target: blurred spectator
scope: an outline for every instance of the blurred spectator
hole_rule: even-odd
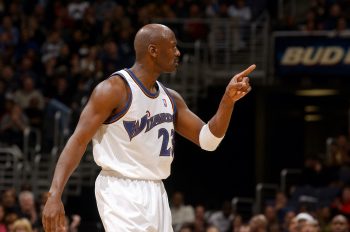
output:
[[[310,9],[306,14],[306,16],[305,21],[301,23],[300,28],[300,30],[305,31],[309,31],[307,32],[313,31],[317,29],[316,14],[313,10]]]
[[[122,64],[121,57],[120,57],[118,45],[112,40],[108,40],[110,41],[106,41],[103,46],[103,50],[100,56],[104,66],[104,72],[111,73],[112,73],[116,70],[121,68],[122,67],[121,64]]]
[[[259,214],[252,217],[249,222],[250,232],[265,232],[267,231],[267,227],[268,223],[266,218],[263,214]]]
[[[205,4],[205,15],[208,17],[216,17],[218,16],[219,8],[220,7],[219,4],[218,0],[207,0]]]
[[[316,222],[307,222],[300,227],[300,232],[318,232],[319,230]]]
[[[149,11],[150,9],[146,6],[141,6],[141,7],[137,9],[137,27],[139,28],[143,26],[141,25],[145,25],[151,23],[151,13],[153,13]]]
[[[18,213],[19,211],[19,207],[17,203],[17,201],[16,190],[13,188],[9,188],[4,191],[1,196],[1,203],[4,208],[6,213],[15,212],[13,213]]]
[[[286,14],[282,19],[281,18],[277,24],[276,22],[276,25],[272,22],[273,25],[276,30],[299,30],[296,19],[293,15],[289,14]]]
[[[230,232],[237,232],[241,230],[242,228],[243,230],[245,229],[241,227],[244,226],[243,221],[243,219],[241,215],[237,214],[235,214],[233,219],[232,221],[231,228],[227,231]]]
[[[64,43],[61,37],[60,36],[60,32],[58,31],[51,31],[48,36],[46,41],[44,43],[41,48],[42,58],[42,62],[45,63],[52,58],[55,58],[59,56],[62,46],[64,46]]]
[[[245,0],[236,0],[234,4],[230,5],[228,9],[228,16],[232,18],[235,25],[237,29],[234,33],[233,49],[236,50],[244,49],[246,46],[246,41],[248,40],[249,30],[250,21],[252,17],[251,14],[251,10],[249,6],[247,5]]]
[[[174,192],[172,196],[170,209],[171,209],[173,227],[175,232],[180,230],[181,226],[185,223],[193,223],[195,220],[194,210],[192,206],[190,205],[185,205],[184,202],[184,197],[182,192],[176,191],[178,192]]]
[[[205,228],[206,228],[208,223],[207,222],[205,213],[205,208],[204,206],[199,204],[195,208],[195,219],[193,225],[194,223],[194,232],[205,232]]]
[[[330,226],[330,232],[349,232],[349,224],[348,219],[343,215],[339,215],[334,216],[331,221]]]
[[[95,71],[96,69],[97,51],[97,47],[93,47],[87,48],[88,47],[84,47],[79,50],[81,50],[80,53],[81,58],[80,61],[80,67],[81,71],[85,74],[85,76],[91,77]],[[82,51],[82,49],[85,49],[85,51]]]
[[[8,110],[1,119],[0,124],[0,141],[1,141],[9,145],[17,145],[18,147],[22,147],[23,143],[23,134],[24,130],[28,125],[28,119],[24,113],[23,112],[21,107],[15,103],[10,101],[10,105]]]
[[[20,58],[24,56],[27,52],[31,50],[35,52],[36,53],[40,51],[40,47],[39,46],[38,41],[35,40],[34,35],[34,31],[33,31],[28,28],[23,28],[21,29],[20,40],[18,46],[16,46],[16,60],[20,60]]]
[[[316,213],[316,217],[321,231],[324,232],[328,232],[330,231],[329,224],[331,217],[331,210],[329,206],[327,205],[323,205],[319,204],[322,205],[317,209]]]
[[[289,206],[288,201],[288,199],[285,193],[281,191],[277,191],[279,192],[276,192],[274,205],[277,215],[278,222],[280,225],[284,221],[286,213],[291,210],[291,206]]]
[[[74,25],[74,21],[70,16],[67,8],[64,4],[59,1],[55,1],[54,4],[53,8],[54,6],[53,12],[54,10],[54,16],[55,16],[52,23],[53,25],[53,30],[61,31],[63,37],[66,38],[70,33]]]
[[[208,224],[216,226],[219,230],[220,232],[224,232],[228,231],[232,223],[234,216],[232,212],[232,206],[230,201],[224,201],[222,206],[221,210],[215,212],[211,215],[210,216],[208,220]]]
[[[350,218],[350,186],[345,186],[342,190],[340,196],[335,199],[332,204],[332,210],[333,210],[335,214],[342,214],[346,215],[346,217]]]
[[[58,56],[56,60],[56,62],[55,66],[63,68],[63,67],[66,68],[70,67],[70,63],[71,51],[69,46],[65,43],[61,48]]]
[[[38,86],[41,84],[41,80],[38,76],[36,72],[35,70],[34,72],[34,67],[36,56],[32,54],[32,53],[28,51],[28,52],[25,56],[21,57],[20,61],[20,65],[18,69],[17,70],[16,74],[19,78],[21,82],[23,77],[24,76],[28,76],[32,77],[34,82],[35,82],[36,86]]]
[[[346,135],[342,134],[341,134],[337,136],[337,137],[331,144],[330,152],[329,156],[329,164],[330,168],[334,174],[332,175],[337,175],[337,177],[341,182],[345,184],[349,184],[350,182],[350,144]]]
[[[0,16],[3,17],[5,10],[5,6],[6,8],[5,4],[5,0],[0,0]]]
[[[43,208],[44,207],[47,200],[49,196],[49,192],[42,192],[39,199],[39,209],[40,215],[41,215]],[[41,219],[41,216],[40,217]]]
[[[267,230],[271,232],[274,231],[280,231],[279,224],[275,207],[271,205],[266,205],[264,211],[264,215],[267,221]]]
[[[194,232],[195,230],[194,231],[194,227],[193,223],[186,223],[182,225],[179,231],[180,232]]]
[[[250,228],[249,225],[245,224],[243,224],[236,230],[233,231],[238,232],[250,232]]]
[[[28,107],[25,109],[25,113],[28,118],[30,127],[41,129],[43,124],[43,112],[44,112],[40,107],[40,102],[38,98],[32,98],[29,103]]]
[[[101,24],[107,21],[110,25],[110,29],[111,31],[113,27],[113,31],[117,37],[122,31],[122,27],[125,27],[126,23],[127,24],[130,26],[127,28],[123,28],[127,31],[134,30],[133,27],[132,20],[125,15],[126,13],[122,5],[117,5],[114,7],[109,9],[114,11],[112,13],[108,18],[101,22],[98,23]]]
[[[99,30],[99,26],[97,22],[96,15],[93,8],[89,7],[85,12],[84,15],[81,25],[82,32],[84,36],[84,45],[89,46],[91,46],[96,45],[97,37],[98,36],[91,36],[93,35],[97,35]]]
[[[221,2],[219,9],[219,17],[221,18],[225,18],[229,17],[228,14],[228,9],[229,7],[227,2]]]
[[[70,218],[66,216],[66,232],[78,232],[78,228],[80,224],[81,220],[81,217],[79,215],[76,214],[72,215],[71,219],[68,219]]]
[[[304,166],[300,180],[301,180],[301,185],[309,185],[313,187],[316,187],[327,186],[330,181],[328,174],[321,159],[317,157],[309,157],[305,159]]]
[[[311,6],[310,8],[315,14],[315,19],[317,23],[318,27],[320,30],[324,29],[323,23],[327,16],[327,12],[326,11],[327,7],[326,4],[326,0],[312,0],[310,6]],[[327,2],[329,2],[328,0]]]
[[[296,218],[297,225],[299,229],[300,231],[304,225],[311,225],[315,226],[317,222],[314,217],[310,214],[306,212],[302,212],[298,214],[297,214],[295,218]]]
[[[68,107],[71,105],[72,97],[72,93],[70,89],[69,80],[68,82],[67,78],[62,75],[59,75],[55,80],[55,84],[54,86],[52,98],[57,100],[62,103],[66,106]]]
[[[13,232],[14,231],[13,228],[14,224],[18,218],[18,215],[16,213],[10,212],[12,213],[6,213],[5,220],[6,226],[7,224],[7,229],[9,232]]]
[[[113,14],[112,13],[114,9],[117,5],[115,1],[109,0],[95,0],[93,4],[93,8],[95,9],[96,17],[99,22],[102,22],[105,18],[109,18],[112,17]],[[119,7],[121,7],[120,5]]]
[[[23,191],[19,193],[19,199],[20,211],[19,216],[22,217],[27,218],[30,222],[33,228],[37,228],[40,224],[40,218],[38,217],[38,213],[36,209],[34,196],[32,192],[30,191]]]
[[[337,146],[337,150],[335,151],[334,158],[337,159],[339,165],[340,164],[350,164],[350,158],[349,154],[350,150],[350,144],[346,135],[342,134],[340,134],[336,139]]]
[[[326,19],[324,25],[325,25],[324,29],[328,30],[332,30],[336,28],[338,19],[342,16],[342,10],[340,5],[336,2],[335,2],[330,6],[329,10],[329,14]]]
[[[5,112],[5,107],[6,91],[6,85],[5,80],[4,82],[1,78],[0,81],[0,120],[2,116]]]
[[[5,82],[6,86],[6,91],[8,92],[12,92],[16,90],[20,86],[20,82],[18,78],[16,77],[12,66],[8,65],[6,65],[2,67],[1,74],[1,79]]]
[[[334,35],[337,36],[346,36],[350,35],[350,31],[348,27],[347,19],[344,17],[339,17],[336,23],[336,27],[334,31]]]
[[[200,7],[202,7],[197,3],[193,2],[190,6],[189,11],[189,15],[188,20],[184,25],[184,32],[186,36],[185,40],[189,42],[193,42],[199,40],[204,40],[208,32],[206,26],[203,22],[197,20],[202,17],[202,11]]]
[[[7,232],[5,221],[5,211],[4,207],[0,204],[0,232]]]
[[[219,228],[213,225],[211,225],[207,227],[206,232],[223,232],[219,230]]]
[[[299,232],[298,222],[296,217],[292,217],[290,221],[289,224],[288,223],[286,228],[288,229],[285,231],[292,232]]]
[[[24,218],[20,219],[19,219],[14,222],[13,227],[11,231],[12,232],[33,232],[33,230],[29,220]]]
[[[7,44],[5,45],[11,45],[13,46],[18,44],[19,40],[19,31],[17,27],[13,25],[13,21],[11,17],[9,16],[4,16],[2,19],[2,23],[0,27],[0,37],[4,36],[5,34],[7,37],[7,39],[5,40]]]
[[[120,50],[120,55],[123,57],[122,62],[123,66],[126,67],[130,67],[132,64],[135,58],[133,46],[131,37],[134,32],[131,28],[131,25],[127,25],[129,24],[129,21],[123,21],[126,22],[125,28],[126,27],[130,29],[123,28],[121,32],[120,33],[120,37],[118,42],[118,46]]]
[[[89,82],[81,79],[78,82],[76,90],[77,91],[73,94],[71,106],[72,112],[72,124],[75,125],[78,121],[80,114],[81,111],[83,107],[86,103],[88,99],[88,96],[90,88],[92,84],[86,82]]]
[[[252,17],[251,14],[251,10],[249,6],[247,5],[245,0],[235,0],[235,3],[229,6],[228,11],[228,15],[233,18],[240,21],[238,21],[238,23],[240,26],[244,26],[243,27],[248,25]]]
[[[14,94],[14,99],[17,104],[24,110],[30,106],[30,102],[35,101],[36,101],[37,105],[37,106],[41,111],[44,107],[44,98],[42,94],[39,90],[35,88],[35,84],[34,81],[31,76],[25,75],[22,78],[22,84],[21,88],[17,90]]]
[[[350,0],[340,0],[340,4],[343,11],[343,16],[347,17],[346,18],[346,20],[350,20]]]
[[[284,218],[281,222],[281,231],[285,232],[289,231],[294,232],[294,223],[296,226],[296,220],[293,221],[296,215],[294,211],[291,210],[286,212],[285,211]]]
[[[10,16],[13,23],[16,27],[20,27],[21,20],[23,20],[23,16],[22,5],[23,7],[22,3],[15,1],[11,1],[8,5],[8,13]]]
[[[84,13],[87,9],[89,7],[89,3],[88,1],[76,0],[72,0],[68,5],[68,10],[69,16],[75,20],[81,20],[83,17]]]

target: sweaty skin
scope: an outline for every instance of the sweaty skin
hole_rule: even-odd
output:
[[[56,166],[51,186],[49,192],[49,196],[44,208],[42,219],[43,225],[46,232],[50,232],[65,231],[65,214],[61,196],[68,179],[79,163],[86,149],[94,134],[110,115],[118,113],[124,107],[127,102],[130,90],[124,80],[118,76],[114,76],[99,83],[93,91],[87,104],[81,113],[79,121],[72,135],[61,153]],[[136,35],[134,43],[136,58],[134,65],[130,69],[148,90],[153,93],[157,91],[155,83],[160,74],[172,72],[178,67],[180,54],[174,33],[168,27],[158,24],[149,24],[140,29]],[[251,65],[250,67],[233,77],[227,86],[216,113],[209,121],[209,127],[211,131],[215,136],[220,137],[224,136],[228,127],[234,107],[236,101],[245,96],[250,90],[249,79],[247,76],[255,69],[255,65]],[[177,109],[175,125],[175,130],[181,135],[199,146],[199,134],[202,127],[205,123],[189,109],[180,94],[173,90],[169,89],[169,91],[175,100]]]

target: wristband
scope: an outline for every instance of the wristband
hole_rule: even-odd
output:
[[[218,146],[224,137],[219,138],[212,134],[212,133],[209,128],[208,124],[205,124],[202,128],[199,135],[199,141],[200,147],[204,150],[210,151],[214,151]]]

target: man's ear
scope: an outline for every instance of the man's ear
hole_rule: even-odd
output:
[[[150,44],[148,47],[148,51],[150,55],[154,58],[156,58],[158,54],[158,50],[156,46],[154,44]]]

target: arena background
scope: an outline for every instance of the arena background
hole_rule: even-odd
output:
[[[210,210],[219,210],[224,200],[252,199],[250,217],[261,203],[272,198],[279,188],[288,193],[290,185],[306,184],[307,179],[300,178],[309,160],[321,161],[326,165],[333,153],[332,147],[343,134],[349,140],[350,52],[348,47],[350,36],[348,24],[350,7],[349,1],[325,1],[324,5],[316,5],[312,2],[295,0],[279,1],[248,0],[244,2],[251,12],[250,18],[238,18],[229,8],[237,3],[233,1],[106,1],[33,1],[2,1],[0,5],[2,23],[0,34],[6,36],[6,18],[11,18],[19,40],[3,38],[0,43],[1,53],[1,119],[7,114],[6,101],[16,102],[22,81],[29,75],[36,83],[35,89],[42,93],[45,99],[40,125],[28,123],[31,129],[20,132],[21,140],[8,140],[8,134],[1,134],[1,165],[0,187],[2,191],[13,187],[18,191],[24,188],[32,190],[38,199],[40,194],[48,190],[55,162],[65,142],[74,128],[77,117],[93,87],[117,68],[130,67],[133,61],[132,38],[139,27],[150,22],[162,23],[173,29],[177,35],[182,56],[180,68],[176,73],[162,76],[160,81],[182,94],[191,109],[206,121],[214,114],[227,83],[234,74],[255,63],[258,69],[251,75],[252,92],[236,104],[231,123],[225,138],[216,152],[206,152],[177,135],[176,140],[175,157],[172,167],[172,175],[164,181],[169,197],[176,191],[184,192],[186,204],[203,204]],[[102,231],[94,198],[93,181],[99,170],[91,159],[91,148],[68,184],[64,197],[67,215],[78,214],[82,216],[81,231]],[[34,44],[26,44],[23,38],[26,21],[32,16],[38,24],[37,30],[30,38]],[[70,50],[67,58],[60,52],[56,54],[49,38],[55,36],[55,31],[59,33],[61,48],[67,45]],[[97,49],[91,70],[83,64],[93,49]],[[72,100],[71,92],[78,91],[79,83],[86,87],[84,94]],[[343,7],[335,16],[329,9],[336,3]],[[309,15],[318,7],[324,7],[326,13],[322,15]],[[76,76],[72,57],[76,57],[81,69]],[[60,94],[61,79],[68,87],[65,94]],[[15,74],[13,78],[8,78],[5,72],[9,67]],[[97,14],[109,7],[113,6],[104,17]],[[116,47],[118,59],[108,53]],[[26,58],[32,61],[32,65],[26,66]],[[57,63],[50,66],[50,59]],[[46,81],[53,76],[54,81]]]

